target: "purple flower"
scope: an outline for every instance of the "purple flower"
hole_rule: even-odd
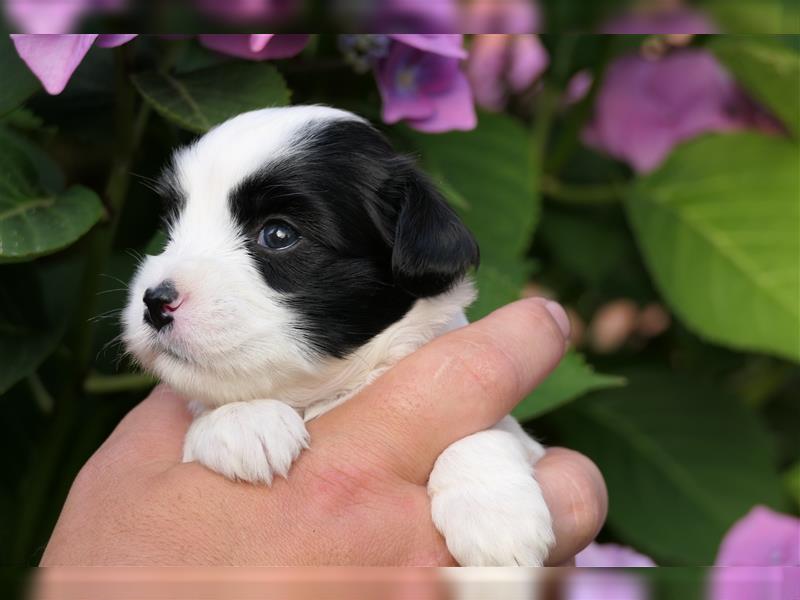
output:
[[[764,599],[789,600],[800,588],[800,520],[794,517],[777,513],[765,507],[755,507],[730,529],[721,543],[711,580],[711,599],[716,600],[760,600]]]
[[[634,54],[622,57],[610,65],[596,100],[593,120],[583,132],[584,143],[629,163],[637,172],[650,172],[661,163],[675,145],[705,132],[722,132],[754,127],[766,132],[776,132],[774,120],[764,117],[764,113],[741,90],[710,53],[701,49],[688,48],[670,52],[659,60],[650,60]]]
[[[588,569],[584,570],[576,569],[571,572],[565,582],[562,597],[568,600],[649,600],[650,596],[647,581],[635,574],[629,572],[600,569]]]
[[[58,94],[62,92],[73,73],[93,44],[106,48],[122,45],[134,38],[135,34],[11,34],[12,39],[18,53],[22,59],[41,82],[46,91],[51,94]]]
[[[60,0],[56,1],[38,0],[7,0],[5,7],[5,13],[11,25],[15,27],[20,31],[31,34],[60,34],[70,32],[82,16],[94,12],[120,12],[128,0]]]
[[[469,0],[462,21],[460,29],[465,32],[481,34],[499,33],[504,34],[522,34],[538,32],[541,27],[541,15],[538,4],[532,0],[505,0],[501,2],[494,0]]]
[[[608,21],[600,27],[600,32],[606,34],[711,34],[717,32],[717,28],[703,13],[693,10],[683,8],[672,11],[649,11],[627,12]]]
[[[309,40],[309,34],[206,34],[198,36],[200,43],[209,48],[218,52],[245,59],[257,61],[271,59],[279,59],[292,57],[301,52]]]
[[[614,544],[600,544],[593,542],[582,551],[575,557],[576,567],[652,567],[656,566],[652,559],[628,547]]]
[[[477,122],[470,86],[458,63],[467,55],[462,47],[462,35],[433,35],[395,34],[389,36],[392,40],[385,57],[378,59],[375,65],[375,77],[383,102],[382,117],[389,124],[405,119],[412,128],[429,133],[473,129]]]
[[[539,29],[541,20],[538,5],[530,0],[511,0],[501,3],[491,0],[472,0],[467,6],[463,27],[467,31],[486,34],[475,36],[470,50],[467,71],[477,103],[487,109],[497,111],[503,109],[507,103],[509,95],[525,91],[539,78],[549,65],[549,57],[537,35],[530,33]]]
[[[471,47],[467,68],[467,72],[477,103],[486,109],[498,111],[504,108],[511,93],[520,93],[526,90],[539,78],[549,65],[549,57],[536,34],[487,34],[476,36]]]

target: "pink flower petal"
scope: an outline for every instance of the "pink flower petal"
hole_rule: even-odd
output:
[[[62,0],[55,2],[44,2],[33,0],[7,0],[5,7],[5,13],[10,23],[16,30],[31,34],[63,34],[72,30],[81,16],[92,6],[92,0]]]
[[[13,42],[20,56],[41,82],[46,91],[51,94],[58,94],[63,91],[70,78],[98,36],[94,34],[42,34],[38,35],[12,34]]]
[[[253,43],[250,34],[204,34],[198,36],[201,44],[215,51],[240,58],[257,61],[272,59],[288,58],[301,52],[309,40],[309,34],[257,34],[261,36],[270,35],[270,37],[266,42],[262,36],[254,45],[261,46],[261,50],[253,50]]]
[[[540,31],[541,23],[541,17],[538,4],[531,0],[505,0],[501,2],[497,0],[471,0],[466,6],[466,12],[462,20],[460,30],[465,33],[488,34],[492,33],[501,34],[515,34],[532,33]]]
[[[467,53],[463,46],[463,35],[459,34],[389,34],[388,37],[404,44],[420,50],[440,55],[462,59],[467,57]]]
[[[501,34],[487,34],[476,36],[473,41],[467,66],[467,71],[477,103],[488,110],[499,111],[505,106],[507,94],[502,77],[505,65],[508,45],[508,36]]]
[[[454,79],[448,92],[431,98],[434,105],[434,112],[430,117],[422,119],[409,119],[408,124],[413,128],[426,133],[439,133],[454,130],[468,131],[474,129],[477,125],[477,118],[471,91],[468,81],[465,75],[459,72]]]
[[[652,559],[628,547],[615,544],[600,544],[593,542],[582,551],[575,557],[575,563],[577,567],[654,567],[655,564]]]
[[[120,46],[134,39],[139,34],[100,34],[96,41],[97,47],[110,48]]]
[[[542,75],[549,65],[549,57],[538,36],[533,34],[513,35],[510,51],[510,61],[507,79],[511,90],[518,93],[523,91],[529,87]]]
[[[250,47],[251,51],[255,52],[259,52],[265,48],[266,46],[274,36],[276,34],[250,34]]]
[[[756,506],[729,530],[720,547],[716,562],[716,566],[800,566],[800,519],[773,511],[763,506]]]
[[[630,164],[638,172],[650,172],[663,161],[675,145],[705,132],[722,132],[751,126],[738,109],[741,103],[737,86],[711,54],[702,49],[690,48],[675,51],[658,60],[649,60],[637,55],[623,56],[610,65],[596,101],[594,118],[583,133],[584,142]]]

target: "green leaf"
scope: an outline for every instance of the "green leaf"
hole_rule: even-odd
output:
[[[32,153],[28,151],[11,136],[0,131],[0,262],[27,260],[54,252],[71,244],[88,231],[102,217],[103,209],[100,200],[94,192],[81,186],[74,186],[64,191],[55,190],[51,187],[58,178],[54,174],[58,169],[40,152],[36,157],[38,165],[32,162]]]
[[[16,108],[21,104],[41,86],[38,81],[19,57],[8,35],[0,35],[0,83],[0,117]]]
[[[477,237],[482,249],[482,258],[492,262],[522,259],[529,246],[539,215],[538,172],[531,167],[534,163],[527,131],[519,122],[505,115],[483,113],[476,129],[468,132],[453,132],[434,135],[416,133],[408,133],[421,155],[423,164],[429,173],[446,179],[445,194],[452,188],[459,196],[453,203],[459,210],[464,220]]]
[[[714,386],[656,370],[627,371],[628,386],[622,389],[599,392],[572,404],[552,416],[560,441],[586,454],[597,463],[605,478],[609,489],[609,528],[623,541],[649,554],[660,564],[712,564],[721,539],[732,524],[758,503],[780,508],[782,500],[781,480],[774,467],[770,436],[755,414]]]
[[[564,357],[559,365],[536,390],[521,402],[515,409],[513,414],[521,423],[543,415],[589,392],[612,387],[618,387],[625,384],[625,378],[596,373],[592,367],[588,365],[580,354],[570,351]]]
[[[785,483],[785,487],[793,502],[796,510],[800,508],[800,461],[798,461],[783,474],[783,478]]]
[[[201,134],[214,126],[242,112],[273,106],[287,105],[290,99],[290,93],[282,77],[274,66],[262,63],[233,62],[177,75],[153,71],[133,76],[133,82],[144,99],[163,116],[184,128]]]
[[[800,157],[798,146],[784,139],[745,134],[708,136],[679,147],[660,170],[637,182],[626,202],[628,215],[650,271],[671,307],[692,330],[708,339],[737,348],[767,352],[796,360],[800,359],[800,213],[798,168]]]
[[[705,6],[717,22],[723,27],[725,32],[733,34],[783,34],[794,33],[800,30],[800,8],[795,0],[706,0]]]
[[[0,289],[0,395],[4,394],[16,382],[32,374],[39,365],[53,349],[62,332],[59,328],[50,326],[42,301],[43,291],[33,272],[21,267],[4,267]]]
[[[800,54],[779,41],[761,36],[715,36],[709,47],[751,94],[777,115],[795,134],[800,134]]]

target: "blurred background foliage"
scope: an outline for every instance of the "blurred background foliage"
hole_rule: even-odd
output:
[[[555,297],[568,308],[573,324],[573,347],[558,370],[517,408],[517,416],[548,445],[566,445],[588,454],[602,468],[610,490],[610,515],[600,539],[630,545],[664,565],[712,564],[724,532],[756,504],[796,515],[800,509],[800,269],[798,148],[800,73],[797,38],[702,36],[682,42],[712,53],[783,126],[780,135],[751,131],[709,133],[678,144],[660,166],[643,173],[584,144],[581,132],[591,118],[607,66],[618,56],[645,51],[657,36],[542,35],[551,66],[532,88],[514,96],[503,112],[480,112],[476,129],[435,134],[380,123],[380,98],[371,78],[354,72],[342,57],[334,35],[321,34],[293,59],[265,62],[233,60],[203,47],[195,40],[144,36],[116,49],[92,48],[61,95],[45,95],[5,37],[0,40],[0,327],[1,563],[36,564],[76,471],[153,382],[123,359],[117,313],[126,300],[126,284],[142,254],[159,252],[161,203],[150,185],[174,149],[222,120],[246,110],[289,103],[323,103],[354,110],[374,121],[401,148],[419,158],[478,237],[484,261],[477,274],[481,296],[469,315],[474,319],[525,294]],[[543,3],[551,22],[587,27],[606,16],[587,10],[569,13],[550,1]],[[584,71],[595,81],[577,102],[563,100],[574,75]],[[749,18],[720,8],[720,19]]]

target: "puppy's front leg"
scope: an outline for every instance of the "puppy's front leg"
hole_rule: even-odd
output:
[[[461,566],[541,566],[554,542],[551,517],[533,472],[533,465],[544,453],[543,448],[526,434],[512,417],[507,417],[491,429],[471,435],[449,446],[436,461],[428,483],[428,491],[431,499],[433,522],[445,539],[450,552]]]
[[[196,461],[231,479],[270,485],[275,475],[286,477],[291,466],[302,450],[308,447],[309,436],[302,418],[293,408],[277,400],[254,400],[227,404],[197,416],[188,430],[184,445],[183,462]]]

